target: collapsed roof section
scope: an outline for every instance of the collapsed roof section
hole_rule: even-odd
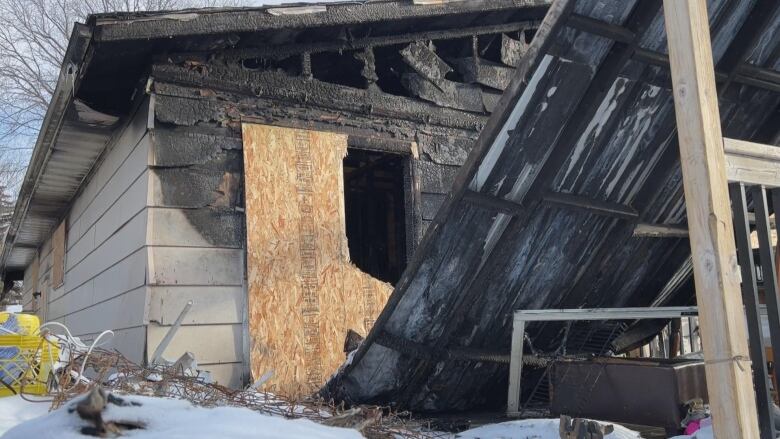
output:
[[[509,352],[512,312],[519,309],[677,305],[693,302],[689,242],[678,233],[665,238],[640,237],[636,232],[650,224],[685,228],[686,216],[661,1],[561,0],[554,2],[510,84],[456,180],[455,185],[369,336],[326,390],[333,396],[353,402],[391,403],[404,408],[427,411],[499,406],[505,402],[507,371],[502,355]],[[712,0],[709,7],[724,136],[776,144],[779,136],[780,5],[775,1]],[[542,324],[528,327],[532,352],[604,352],[631,345],[632,334],[624,324],[603,325],[588,322],[576,331],[562,324]]]

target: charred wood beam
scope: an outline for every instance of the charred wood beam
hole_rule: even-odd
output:
[[[572,14],[567,23],[567,26],[578,30],[607,38],[620,43],[629,44],[634,41],[634,33],[626,28],[617,25],[613,25],[600,20],[578,14]]]
[[[226,50],[220,53],[220,58],[227,60],[238,60],[250,58],[275,58],[291,56],[303,52],[315,53],[364,49],[370,47],[382,47],[412,43],[416,41],[459,39],[474,36],[516,32],[526,29],[538,27],[540,21],[519,21],[504,24],[469,27],[436,31],[416,32],[398,35],[360,38],[346,41],[333,41],[289,44],[256,48]],[[165,57],[175,62],[183,62],[200,53],[182,53],[167,56]]]
[[[470,190],[467,190],[463,196],[463,200],[469,203],[486,209],[493,210],[504,214],[513,216],[518,215],[523,211],[523,207],[519,204],[502,198]]]
[[[507,36],[502,33],[501,50],[500,54],[502,63],[514,67],[519,66],[520,61],[528,49],[529,45],[525,40],[516,40]]]
[[[413,95],[442,107],[446,107],[476,113],[492,112],[497,101],[500,97],[499,93],[494,94],[483,90],[478,86],[460,83],[443,79],[435,83],[416,73],[407,73],[402,76],[402,83]]]
[[[716,66],[718,70],[726,72],[727,76],[719,91],[719,95],[722,96],[732,82],[736,80],[740,72],[740,66],[744,66],[746,60],[750,54],[751,49],[756,45],[767,28],[772,22],[775,12],[780,4],[777,0],[758,0],[743,23],[738,33]]]
[[[549,206],[571,208],[586,211],[597,215],[608,216],[626,219],[634,219],[638,217],[638,212],[632,208],[624,205],[571,194],[552,192],[548,192],[542,196],[542,202]],[[471,190],[467,190],[463,196],[463,200],[471,204],[512,216],[520,215],[526,208],[517,202]]]
[[[515,72],[514,68],[475,57],[470,57],[466,58],[460,58],[452,60],[456,70],[462,75],[465,81],[472,83],[479,84],[499,90],[504,90],[509,84]]]
[[[725,73],[719,70],[715,74],[717,83],[725,84],[731,81],[780,93],[780,74],[769,69],[755,66],[745,63],[740,63],[734,67],[733,73]],[[569,27],[606,38],[624,44],[631,44],[636,34],[629,29],[588,17],[573,14],[567,23]],[[636,61],[669,69],[669,62],[668,55],[639,47],[635,47],[632,58]]]
[[[355,53],[354,58],[362,62],[363,66],[361,69],[361,76],[365,79],[367,88],[373,87],[379,78],[376,72],[376,58],[372,47],[368,47],[363,50]]]
[[[510,360],[510,355],[506,352],[499,352],[473,349],[457,348],[444,348],[429,346],[404,338],[393,335],[383,330],[376,340],[378,344],[406,355],[430,361],[455,361],[488,362],[505,364],[509,364]],[[534,356],[527,355],[523,357],[523,363],[528,364],[535,364],[544,362],[544,359]]]
[[[639,223],[635,227],[632,235],[636,237],[655,238],[688,238],[688,230],[686,226],[676,225]]]
[[[422,41],[417,41],[408,45],[401,50],[400,54],[405,63],[409,66],[421,76],[434,84],[443,90],[442,83],[445,79],[446,74],[452,71],[452,68],[436,54],[435,49]]]
[[[638,212],[629,206],[590,198],[571,194],[556,192],[547,192],[542,196],[542,200],[545,204],[552,205],[559,207],[565,207],[583,210],[593,214],[620,218],[625,219],[634,219],[638,217]]]
[[[394,118],[428,124],[475,130],[480,130],[487,118],[483,116],[436,106],[405,97],[375,92],[314,80],[307,80],[297,77],[292,77],[280,72],[253,72],[235,68],[214,66],[206,72],[200,72],[183,67],[166,64],[155,64],[152,69],[152,79],[210,90],[217,90],[260,98],[264,98],[286,102],[295,102],[307,105],[376,116]]]
[[[100,28],[94,37],[96,41],[131,40],[149,40],[163,35],[166,39],[186,35],[253,32],[283,30],[296,30],[321,27],[380,24],[394,21],[431,19],[435,21],[437,18],[462,14],[521,14],[530,19],[537,20],[544,16],[544,12],[547,8],[547,4],[537,4],[532,6],[520,5],[516,1],[506,0],[494,1],[476,1],[442,4],[427,8],[415,5],[410,2],[370,2],[357,6],[349,3],[327,5],[326,11],[318,14],[303,14],[273,15],[262,10],[238,10],[219,13],[183,11],[166,14],[164,18],[145,17],[117,19],[109,14],[96,17],[96,25]]]
[[[412,141],[406,141],[381,137],[374,137],[353,135],[349,135],[347,141],[347,146],[351,148],[391,153],[402,155],[410,155],[414,157],[418,157],[418,148],[416,142]]]

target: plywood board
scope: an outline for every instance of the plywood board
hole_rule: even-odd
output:
[[[250,124],[243,124],[246,201],[249,329],[251,341],[251,369],[255,379],[271,371],[273,375],[263,389],[288,396],[298,396],[317,390],[344,361],[343,344],[347,330],[352,329],[365,336],[390,295],[391,286],[373,278],[350,264],[345,227],[342,162],[347,150],[347,135]]]

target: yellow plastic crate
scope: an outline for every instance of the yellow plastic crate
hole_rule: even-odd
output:
[[[47,394],[47,382],[54,363],[58,360],[59,350],[57,345],[37,335],[0,335],[0,351],[5,355],[0,355],[0,377],[6,385],[0,384],[0,397],[13,395],[14,392],[27,394],[42,395]],[[13,388],[12,392],[8,387]]]
[[[39,319],[36,315],[19,313],[0,312],[0,324],[4,323],[13,315],[20,329],[20,332],[24,335],[32,335],[38,332],[40,325]]]

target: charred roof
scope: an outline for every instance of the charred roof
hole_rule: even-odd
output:
[[[661,1],[563,0],[554,3],[497,107],[473,148],[450,193],[368,337],[327,390],[334,397],[360,403],[394,404],[400,408],[433,411],[501,407],[506,401],[507,366],[501,359],[509,353],[513,310],[523,309],[576,308],[682,305],[693,302],[689,243],[685,237],[648,238],[634,235],[638,223],[687,226]],[[708,1],[724,136],[775,144],[779,143],[780,2]],[[532,351],[550,355],[563,352],[601,354],[629,347],[633,337],[624,325],[587,323],[575,328],[562,324],[533,324],[526,328]],[[526,389],[540,388],[540,374],[529,373]]]

